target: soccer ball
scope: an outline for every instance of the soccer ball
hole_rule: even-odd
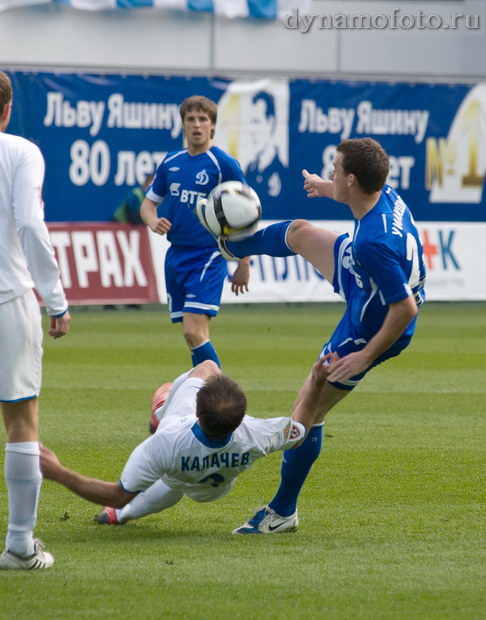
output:
[[[207,230],[216,237],[221,237],[235,241],[242,239],[253,234],[262,215],[261,203],[257,194],[251,187],[238,181],[227,181],[216,186],[210,193],[206,201],[201,201],[197,208],[198,217]]]

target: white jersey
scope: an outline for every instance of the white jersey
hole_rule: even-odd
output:
[[[239,474],[251,468],[256,460],[274,451],[290,448],[305,437],[305,429],[303,425],[286,417],[259,419],[246,415],[238,428],[223,441],[214,441],[205,436],[198,424],[195,412],[196,395],[204,381],[197,378],[188,378],[178,389],[167,413],[162,419],[156,433],[139,445],[131,455],[123,471],[120,481],[125,490],[132,492],[144,490],[159,478],[172,489],[180,491],[197,500],[199,495],[206,496],[209,489],[230,489]]]
[[[63,314],[67,310],[68,306],[60,280],[60,274],[45,222],[41,193],[44,174],[44,163],[41,153],[35,145],[21,137],[0,133],[0,304],[13,300],[35,286],[47,309],[49,315],[56,317]]]

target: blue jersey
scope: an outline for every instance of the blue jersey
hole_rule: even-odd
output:
[[[385,185],[380,198],[376,205],[360,220],[356,220],[353,238],[350,248],[350,269],[353,273],[357,284],[348,302],[346,314],[348,320],[359,335],[368,340],[379,330],[388,311],[388,305],[403,300],[413,293],[418,307],[424,302],[424,291],[425,271],[422,246],[411,212],[394,189]],[[415,327],[414,320],[401,337],[410,339]]]
[[[176,152],[169,153],[158,168],[152,186],[147,190],[146,195],[149,199],[159,204],[164,200],[159,215],[167,218],[172,225],[167,237],[170,243],[176,245],[203,248],[217,248],[217,244],[213,236],[203,228],[195,214],[196,201],[200,198],[206,198],[212,189],[220,183],[231,180],[246,182],[238,162],[233,158],[217,147],[213,146],[206,152],[193,156],[188,153],[187,149]]]

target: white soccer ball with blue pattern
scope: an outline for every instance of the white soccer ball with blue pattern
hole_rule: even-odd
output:
[[[251,235],[256,229],[262,215],[262,208],[258,195],[250,186],[238,181],[227,181],[216,186],[210,193],[207,199],[200,200],[197,205],[196,212],[201,224],[216,238],[230,239],[234,241],[240,240]]]

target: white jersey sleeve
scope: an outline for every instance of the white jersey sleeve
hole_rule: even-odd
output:
[[[5,301],[15,297],[34,285],[45,304],[49,316],[59,316],[66,312],[68,306],[60,279],[60,274],[45,222],[41,192],[44,175],[44,162],[38,147],[23,138],[2,134],[0,145],[0,152],[4,161],[4,166],[0,172],[0,185],[4,194],[0,208],[7,221],[6,230],[8,235],[1,250],[0,263],[5,270],[0,292],[1,298]]]
[[[37,291],[44,302],[49,316],[59,316],[67,310],[67,304],[60,278],[60,273],[44,219],[41,191],[44,172],[44,164],[42,156],[39,150],[34,144],[30,148],[26,148],[13,182],[13,208],[18,232],[26,262]]]
[[[305,427],[300,423],[285,417],[262,419],[254,418],[250,416],[245,416],[244,425],[252,434],[254,443],[265,455],[275,451],[289,449],[304,439],[305,435]]]

